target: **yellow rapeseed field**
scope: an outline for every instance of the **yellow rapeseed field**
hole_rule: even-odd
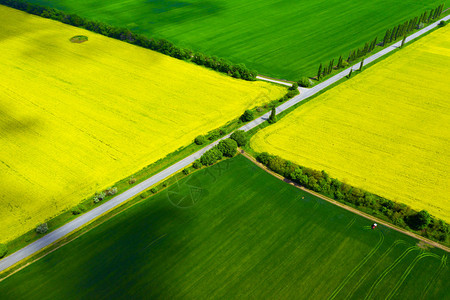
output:
[[[0,242],[6,242],[78,203],[88,196],[139,170],[147,165],[192,142],[197,135],[206,133],[238,117],[246,109],[268,101],[266,96],[274,100],[285,93],[285,89],[267,83],[236,80],[207,69],[83,30],[0,6],[0,153]],[[82,44],[72,43],[68,40],[75,35],[86,35],[90,39]]]
[[[415,209],[425,209],[437,217],[450,221],[450,196],[449,192],[450,180],[448,174],[450,160],[450,26],[446,26],[425,37],[311,101],[304,104],[274,125],[267,127],[251,139],[251,146],[257,151],[275,154],[305,166],[327,171],[330,175],[345,182],[399,202],[411,205]]]

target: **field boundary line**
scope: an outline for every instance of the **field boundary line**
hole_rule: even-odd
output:
[[[118,195],[108,201],[85,213],[30,244],[11,254],[0,260],[0,273],[57,241],[107,212],[113,209],[157,183],[190,165],[202,155],[221,141],[230,137],[231,133],[192,154]],[[306,99],[318,93],[324,89],[346,77],[348,73],[351,69],[357,71],[361,63],[357,63],[312,88],[303,90],[300,94],[280,105],[275,110],[276,114],[288,109]],[[348,208],[348,209],[368,219],[375,220],[384,225],[409,235],[448,252],[450,252],[450,248],[441,245],[411,233],[399,229],[394,226],[356,210]],[[365,59],[366,64],[374,61],[390,52],[395,50],[401,45],[402,41],[399,41]],[[409,36],[405,42],[409,42],[437,27],[440,21],[446,21],[450,19],[450,15],[440,19],[421,30]],[[272,112],[268,112],[258,118],[237,129],[238,130],[248,131],[258,126],[267,120]],[[347,206],[341,205],[330,199],[326,199],[321,195],[305,189],[308,192],[318,197],[347,209]]]
[[[253,157],[249,154],[242,150],[241,149],[241,154],[261,168],[270,174],[279,179],[321,199],[359,215],[365,218],[380,224],[412,237],[416,239],[424,242],[432,246],[443,250],[450,253],[450,248],[420,236],[416,234],[406,230],[398,227],[388,222],[363,212],[355,208],[346,205],[330,198],[308,189],[296,183],[291,180],[286,178],[279,174],[274,172],[266,167],[266,166],[260,163]]]

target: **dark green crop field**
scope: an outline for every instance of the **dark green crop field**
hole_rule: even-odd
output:
[[[405,235],[382,226],[375,230],[370,229],[371,222],[308,194],[271,176],[243,157],[239,156],[184,178],[168,189],[122,213],[0,283],[0,299],[140,299],[145,298],[188,299],[222,298],[289,299],[341,299],[345,298],[362,299],[444,299],[448,297],[450,272],[446,253],[437,249],[423,250],[416,245],[417,241]]]
[[[443,0],[317,0],[313,1],[307,0],[195,0],[176,1],[172,0],[110,0],[106,1],[92,0],[29,0],[29,2],[55,7],[71,13],[123,27],[127,27],[150,37],[165,38],[180,46],[225,58],[235,63],[242,63],[264,75],[294,80],[299,79],[302,75],[314,76],[320,62],[326,63],[333,58],[337,59],[341,55],[348,55],[349,51],[362,46],[378,35],[380,42],[386,30],[441,4]]]

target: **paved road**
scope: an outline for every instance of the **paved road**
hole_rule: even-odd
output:
[[[217,144],[219,140],[180,161],[141,183],[136,185],[128,190],[75,219],[16,252],[0,260],[0,272],[10,267],[31,255],[39,251],[96,218],[138,194],[158,182],[183,169],[188,166],[201,156],[205,152]],[[358,63],[310,89],[301,89],[301,94],[284,103],[276,108],[277,114],[310,97],[346,76],[349,72],[351,67],[354,71],[360,67]],[[373,55],[365,59],[365,63],[369,63],[394,50],[401,45],[400,41]],[[265,121],[269,118],[270,112],[241,127],[240,130],[249,130],[257,126]],[[450,16],[448,16],[430,25],[407,38],[406,43],[436,27],[441,20],[449,20]],[[230,137],[228,135],[220,140]]]

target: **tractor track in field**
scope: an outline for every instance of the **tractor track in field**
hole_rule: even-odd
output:
[[[395,226],[385,221],[365,213],[359,210],[346,205],[330,198],[308,189],[296,183],[291,180],[286,178],[279,174],[274,172],[266,167],[266,166],[260,163],[253,157],[247,153],[243,150],[241,150],[241,154],[245,157],[250,160],[259,167],[275,177],[302,190],[307,192],[315,196],[335,205],[359,215],[365,218],[380,224],[412,237],[425,243],[429,245],[443,250],[450,253],[450,248],[420,236],[404,229]]]
[[[211,144],[183,159],[165,169],[142,182],[134,186],[106,202],[83,214],[28,245],[0,260],[0,273],[12,267],[23,260],[28,258],[87,224],[124,203],[155,184],[180,171],[190,165],[207,151],[216,145],[222,140],[229,138],[231,134],[228,134]],[[346,77],[350,70],[357,71],[360,67],[360,63],[356,63],[328,79],[309,89],[299,88],[300,94],[280,105],[276,109],[276,114],[286,110],[311,97]],[[449,248],[388,224],[388,223],[365,214],[355,209],[348,207],[333,200],[305,189],[308,192],[327,201],[335,204],[364,217],[411,236],[433,246],[444,250],[450,252]],[[400,47],[402,41],[398,41],[378,52],[373,54],[365,59],[366,64],[370,63],[391,52]],[[437,27],[440,21],[446,21],[450,19],[450,15],[440,19],[406,38],[405,42],[408,43],[433,29]],[[267,121],[271,112],[269,112],[237,129],[247,131],[252,129]],[[286,82],[283,82],[284,85],[290,85]],[[273,82],[278,80],[270,79]]]

